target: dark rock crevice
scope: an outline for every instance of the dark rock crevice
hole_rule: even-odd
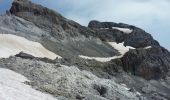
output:
[[[93,87],[96,91],[97,89],[97,93],[98,92],[100,96],[105,97],[105,95],[107,92],[107,88],[103,86],[101,86],[94,84]]]

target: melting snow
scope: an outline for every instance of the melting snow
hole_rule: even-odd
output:
[[[30,41],[26,39],[25,38],[10,34],[0,34],[0,54],[1,52],[0,58],[9,58],[7,57],[15,55],[17,54],[22,51],[22,52],[32,55],[36,57],[45,57],[51,59],[55,59],[56,57],[61,58],[61,57],[46,49],[39,43],[37,42]]]
[[[116,27],[112,27],[112,29],[115,29],[123,32],[127,34],[133,33],[131,32],[134,31],[128,28],[122,28]]]
[[[102,29],[110,29],[108,28],[99,28]]]
[[[148,46],[143,49],[148,49],[152,48],[152,46]]]
[[[121,58],[121,56],[119,56],[107,57],[103,58],[105,57],[101,58],[103,57],[91,57],[80,55],[78,56],[84,59],[95,60],[101,62],[107,62],[112,60],[113,59]]]
[[[120,52],[121,56],[123,56],[127,51],[128,53],[129,49],[136,49],[130,46],[124,46],[124,42],[120,43],[112,42],[108,42],[112,47]]]
[[[112,29],[115,29],[127,34],[133,33],[131,32],[134,31],[128,28],[124,28],[116,27],[112,27]],[[106,30],[110,28],[99,28],[102,29],[106,29]]]
[[[119,56],[107,57],[103,58],[105,57],[101,58],[103,57],[91,57],[80,55],[78,56],[84,59],[86,59],[93,60],[93,59],[100,62],[107,62],[113,60],[111,59],[115,59],[123,57],[124,54],[130,50],[128,49],[136,49],[130,46],[126,46],[125,48],[124,43],[124,42],[116,44],[118,43],[114,42],[108,42],[114,49],[118,50],[121,55]]]
[[[0,100],[56,100],[55,98],[50,95],[46,94],[36,90],[32,89],[31,86],[24,84],[25,81],[29,81],[28,79],[23,76],[13,71],[7,69],[1,68],[0,69]]]

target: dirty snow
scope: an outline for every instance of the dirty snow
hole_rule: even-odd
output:
[[[4,68],[0,68],[0,100],[56,100],[55,98],[50,95],[43,93],[39,91],[35,90],[28,85],[24,84],[25,81],[30,81],[27,78],[15,72]]]
[[[124,54],[130,50],[128,49],[136,49],[130,46],[124,46],[124,42],[120,43],[112,42],[108,42],[108,44],[110,44],[114,49],[118,50],[121,55],[120,56],[106,57],[101,58],[103,57],[91,57],[80,55],[79,56],[79,57],[84,59],[95,60],[101,62],[107,62],[112,60],[113,59],[117,59],[123,57]]]
[[[10,34],[0,34],[0,54],[1,52],[0,58],[9,58],[7,57],[12,56],[17,54],[21,52],[21,51],[28,54],[32,55],[36,57],[45,57],[51,59],[55,59],[56,57],[61,58],[59,55],[57,55],[54,53],[44,48],[40,43],[36,42],[30,41],[26,39],[25,38]]]

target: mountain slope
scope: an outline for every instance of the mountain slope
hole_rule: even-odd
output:
[[[28,0],[24,1],[15,0],[11,7],[10,12],[14,15],[24,19],[33,23],[45,32],[39,37],[40,41],[43,45],[49,49],[54,52],[60,52],[61,56],[67,56],[72,55],[70,56],[77,55],[85,54],[88,56],[105,56],[116,55],[117,51],[113,49],[107,44],[103,42],[100,41],[100,39],[93,37],[89,34],[91,34],[94,32],[93,31],[74,22],[63,17],[59,14],[53,11],[39,5],[34,4],[29,1]],[[51,48],[50,46],[54,47],[58,46],[58,48]]]
[[[6,68],[24,76],[29,79],[28,85],[40,92],[47,93],[59,100],[113,100],[117,99],[122,100],[170,100],[170,55],[169,51],[159,45],[159,43],[148,33],[138,27],[122,23],[91,21],[87,27],[81,25],[71,20],[64,18],[63,16],[56,12],[40,5],[35,4],[28,0],[14,0],[9,13],[0,16],[0,32],[1,38],[0,47],[0,51],[7,52],[3,48],[11,49],[11,51],[15,51],[16,47],[21,48],[15,53],[7,53],[8,57],[0,56],[0,68]],[[45,50],[49,53],[43,53],[43,56],[39,56],[38,54]],[[15,38],[4,38],[7,36],[14,36]],[[38,44],[41,48],[34,48]],[[4,94],[7,95],[6,92],[0,91]],[[61,59],[54,59],[57,57]],[[51,100],[50,97],[46,97]]]

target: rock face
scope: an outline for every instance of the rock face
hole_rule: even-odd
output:
[[[88,26],[90,28],[94,29],[99,37],[104,41],[115,41],[119,43],[124,41],[124,45],[135,47],[137,49],[131,50],[125,54],[123,58],[122,59],[122,65],[124,70],[133,74],[134,75],[140,76],[146,79],[159,79],[165,77],[170,67],[170,53],[165,49],[161,47],[157,41],[153,39],[153,38],[150,34],[145,32],[145,31],[134,26],[121,23],[107,22],[91,21]],[[124,33],[119,30],[113,29],[113,27],[125,28],[131,29],[132,31],[131,33],[127,34]],[[150,48],[146,48],[144,47],[152,47]]]
[[[107,22],[101,22],[93,20],[94,21],[89,22],[88,27],[90,28],[94,28],[98,29],[103,28],[110,28],[111,30],[112,27],[116,27],[127,28],[134,29],[134,26],[126,24],[121,23]]]
[[[150,34],[145,32],[145,31],[134,26],[121,23],[107,22],[101,22],[95,21],[91,21],[88,26],[88,27],[93,29],[97,29],[97,32],[95,33],[99,34],[99,37],[103,40],[111,41],[115,41],[119,43],[124,41],[125,45],[130,46],[137,48],[140,48],[148,46],[152,46],[154,45],[159,46],[159,43],[155,40],[153,38]],[[125,34],[122,32],[117,30],[113,30],[112,27],[127,28],[132,30],[133,31],[129,34]],[[105,30],[100,30],[103,29]]]
[[[161,47],[160,47],[155,46],[148,49],[139,49],[131,50],[127,53],[126,53],[122,59],[123,67],[125,71],[129,72],[129,71],[134,75],[140,76],[145,78],[146,79],[157,79],[161,78],[166,77],[167,73],[170,68],[170,53],[165,49]]]
[[[10,10],[10,14],[0,15],[0,34],[13,34],[41,44],[47,49],[56,54],[60,55],[62,59],[56,59],[52,60],[47,58],[40,58],[21,52],[17,55],[6,58],[0,58],[0,68],[6,68],[23,75],[31,81],[25,84],[32,86],[32,88],[49,94],[60,100],[132,100],[170,100],[170,55],[169,51],[159,45],[159,44],[150,34],[135,26],[121,23],[107,22],[91,21],[87,27],[81,25],[71,20],[64,18],[63,16],[56,12],[40,5],[35,4],[28,0],[14,0],[14,1]],[[103,62],[96,61],[95,59],[88,59],[80,58],[80,55],[89,58],[93,58],[106,59],[111,57],[116,58],[111,60]],[[114,46],[109,45],[113,42]],[[124,48],[131,48],[130,50]]]

